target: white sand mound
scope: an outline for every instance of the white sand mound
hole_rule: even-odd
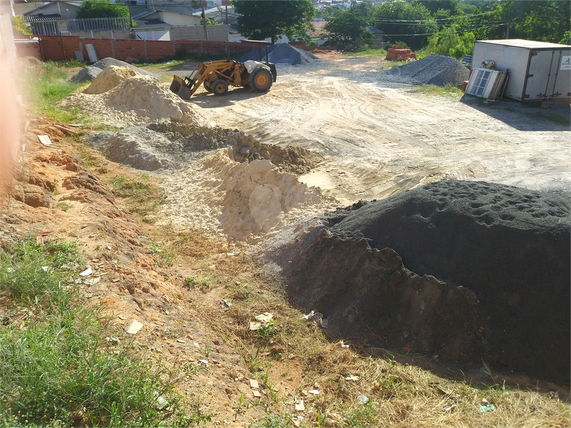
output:
[[[298,181],[295,175],[282,172],[268,160],[255,160],[249,163],[239,163],[229,159],[227,150],[218,150],[199,161],[171,176],[164,184],[167,202],[162,207],[162,218],[168,218],[176,228],[195,227],[225,234],[232,239],[251,242],[301,218],[323,212],[325,206],[329,201],[322,197],[319,189],[308,186]]]
[[[108,91],[117,86],[130,77],[140,75],[137,71],[131,68],[127,67],[107,66],[102,72],[97,75],[90,85],[84,92],[86,94],[100,94]]]
[[[136,75],[126,79],[117,86],[106,92],[101,94],[76,93],[70,95],[57,104],[64,108],[80,108],[100,120],[106,125],[121,128],[135,124],[147,124],[158,119],[171,117],[181,119],[186,122],[201,126],[209,125],[208,121],[199,114],[191,104],[184,101],[158,82],[156,78],[142,75]]]

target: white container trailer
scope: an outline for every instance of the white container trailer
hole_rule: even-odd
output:
[[[496,70],[509,70],[509,79],[503,96],[520,101],[560,100],[569,102],[571,98],[571,46],[552,43],[514,39],[507,39],[503,40],[484,40],[475,42],[472,65],[477,68],[485,61],[494,61]]]

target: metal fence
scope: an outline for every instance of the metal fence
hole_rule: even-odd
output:
[[[71,32],[105,30],[126,29],[130,28],[130,21],[129,17],[110,17],[106,18],[99,18],[77,19],[67,19],[67,30]]]

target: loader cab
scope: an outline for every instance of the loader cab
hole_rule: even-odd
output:
[[[277,76],[277,70],[275,64],[269,62],[268,47],[274,43],[261,40],[241,40],[245,43],[250,43],[258,45],[259,61],[263,63],[268,66],[272,74],[273,82],[276,82]]]

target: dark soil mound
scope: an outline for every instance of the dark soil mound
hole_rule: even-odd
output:
[[[304,50],[296,48],[286,43],[285,43],[268,46],[268,61],[275,64],[289,64],[294,65],[310,63],[319,60],[316,56]],[[258,49],[256,49],[244,55],[237,60],[239,62],[244,62],[248,60],[260,61],[260,54]],[[262,48],[262,61],[266,61],[265,53],[266,54],[265,48]]]
[[[325,315],[334,334],[343,337],[363,337],[373,344],[394,349],[409,347],[412,351],[463,363],[479,364],[483,361],[499,369],[507,369],[556,382],[568,382],[570,357],[570,262],[569,199],[564,195],[529,190],[483,182],[442,181],[396,195],[385,200],[359,204],[348,210],[341,210],[326,219],[328,225],[319,233],[308,234],[296,240],[297,258],[291,259],[292,247],[288,248],[291,264],[282,264],[290,284],[288,288],[292,299],[308,309],[315,309]]]
[[[431,55],[420,60],[411,62],[401,66],[394,67],[381,73],[381,80],[391,82],[401,83],[413,85],[429,85],[444,86],[447,84],[460,85],[469,77],[469,70],[457,60],[448,56],[438,55]]]

